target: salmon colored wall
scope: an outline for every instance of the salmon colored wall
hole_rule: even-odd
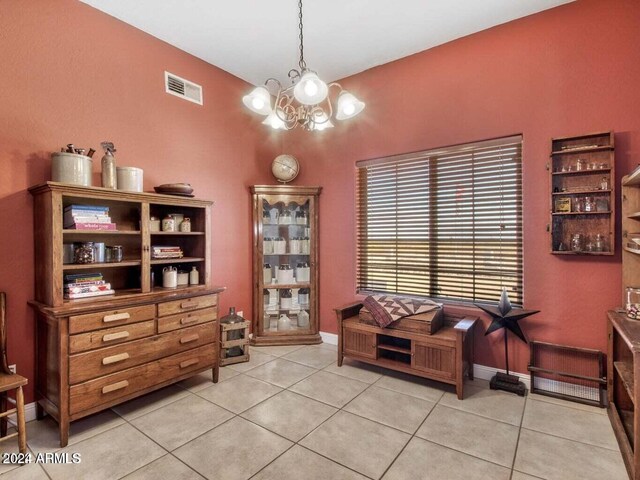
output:
[[[301,132],[285,137],[285,150],[299,157],[301,165],[300,183],[321,184],[324,188],[321,198],[321,330],[337,332],[332,308],[354,299],[355,283],[354,205],[355,161],[522,133],[524,137],[524,272],[525,306],[542,312],[521,322],[529,338],[579,346],[606,349],[606,310],[621,304],[621,262],[619,252],[613,258],[564,257],[549,255],[549,193],[547,165],[551,138],[614,129],[619,178],[640,162],[640,3],[635,0],[582,0],[481,32],[395,62],[372,69],[342,81],[342,85],[368,103],[360,117],[320,133]],[[502,333],[483,337],[488,322],[485,318],[476,342],[477,364],[503,367]],[[516,358],[515,371],[526,372],[528,346],[512,340]]]
[[[216,201],[213,213],[213,282],[228,287],[221,300],[221,312],[234,305],[250,314],[251,302],[251,230],[249,185],[272,181],[269,168],[273,145],[257,120],[245,112],[240,99],[249,86],[237,78],[90,7],[75,0],[52,0],[32,2],[4,0],[0,3],[0,62],[3,80],[0,99],[0,288],[8,294],[8,350],[10,362],[18,364],[18,372],[30,378],[27,401],[33,401],[34,357],[34,319],[26,302],[34,296],[32,199],[26,188],[50,179],[50,153],[69,143],[100,150],[100,141],[109,140],[116,144],[118,164],[143,167],[145,191],[161,183],[190,182],[198,197]],[[164,73],[165,69],[204,87],[204,107],[164,93]],[[94,184],[98,185],[100,153],[94,161]]]

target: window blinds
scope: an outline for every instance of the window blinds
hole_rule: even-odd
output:
[[[399,294],[467,302],[498,302],[503,286],[507,288],[512,303],[519,305],[523,303],[522,269],[522,137],[516,136],[456,146],[443,149],[357,162],[357,293],[374,293]]]

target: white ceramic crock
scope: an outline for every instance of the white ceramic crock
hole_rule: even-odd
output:
[[[119,190],[134,192],[143,192],[143,170],[136,167],[116,167],[117,171],[117,186]]]
[[[56,182],[86,186],[92,186],[92,159],[86,156],[82,155],[64,152],[55,152],[51,154],[52,164],[52,181]]]

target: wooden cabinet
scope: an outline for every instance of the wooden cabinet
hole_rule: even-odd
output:
[[[612,131],[578,136],[552,139],[549,170],[551,191],[551,253],[559,255],[613,255],[615,248],[615,166],[614,135]]]
[[[263,345],[310,344],[321,343],[318,324],[319,309],[318,264],[318,203],[321,187],[311,187],[280,185],[250,187],[253,198],[253,257],[254,261],[253,344]],[[278,321],[284,315],[289,321]]]
[[[640,480],[640,451],[638,447],[640,440],[640,413],[636,407],[636,403],[640,397],[640,320],[630,320],[625,314],[611,311],[608,314],[608,346],[607,367],[608,413],[614,429],[629,476],[632,480]]]
[[[336,308],[338,324],[338,366],[342,365],[344,357],[350,357],[364,362],[407,373],[455,385],[458,398],[463,399],[463,380],[465,373],[473,380],[473,363],[474,359],[473,342],[474,329],[477,318],[460,318],[445,314],[445,325],[435,333],[430,335],[381,327],[360,322],[358,313],[363,304],[355,303]]]
[[[36,298],[31,304],[36,312],[36,394],[38,418],[46,411],[59,423],[61,447],[67,444],[70,422],[209,369],[215,382],[218,376],[218,294],[225,289],[211,286],[210,227],[212,202],[157,194],[124,192],[100,188],[82,187],[50,182],[31,188],[35,204]],[[69,205],[107,206],[117,231],[69,230],[63,228],[63,211]],[[122,246],[123,262],[79,264],[64,262],[64,244],[89,242]],[[80,272],[98,272],[111,284],[116,294],[71,300],[64,298],[64,276]],[[168,288],[162,288],[162,269],[168,266],[189,270],[195,266],[199,271],[199,284]],[[150,217],[160,218],[172,213],[191,218],[192,232],[151,232]],[[177,246],[184,252],[181,258],[153,258],[153,246]]]

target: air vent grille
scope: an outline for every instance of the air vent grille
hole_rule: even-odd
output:
[[[165,71],[165,92],[171,94],[200,105],[203,105],[203,96],[202,87],[199,85],[184,79],[171,73]]]

